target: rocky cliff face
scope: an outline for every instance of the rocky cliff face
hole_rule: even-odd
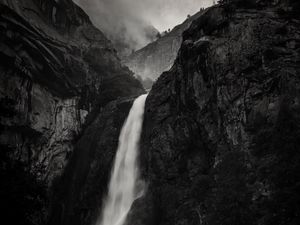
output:
[[[0,81],[0,118],[1,130],[0,134],[1,154],[1,183],[4,184],[8,178],[9,180],[6,186],[1,185],[1,195],[12,191],[12,196],[22,190],[27,190],[27,184],[32,184],[25,175],[21,178],[24,183],[13,177],[19,169],[33,180],[37,179],[41,184],[49,187],[54,179],[62,174],[73,152],[75,144],[81,135],[85,127],[92,123],[104,106],[120,97],[135,96],[145,92],[141,85],[127,68],[122,66],[112,45],[101,32],[92,25],[87,15],[70,0],[55,1],[51,0],[10,1],[2,0],[0,4],[0,39]],[[17,211],[19,205],[23,203],[21,199],[16,199],[17,204],[13,206],[12,200],[5,198],[3,205],[8,204]],[[30,194],[38,192],[30,189],[20,196],[25,199],[39,198]],[[13,174],[7,178],[8,170]],[[33,222],[33,218],[29,218],[29,223]],[[35,224],[43,224],[39,220]],[[20,212],[20,222],[23,219]],[[14,186],[15,192],[10,188]],[[22,210],[27,210],[25,205]],[[118,139],[118,135],[112,138]],[[32,204],[26,200],[26,204]],[[32,189],[36,188],[33,184]]]
[[[61,177],[55,181],[54,186],[53,194],[51,198],[52,203],[49,218],[49,224],[54,225],[76,225],[95,224],[100,215],[102,202],[107,192],[108,182],[110,177],[113,160],[117,150],[119,133],[132,105],[134,99],[123,98],[116,101],[112,101],[105,107],[101,111],[94,121],[87,127],[75,146],[75,150],[66,169]]]
[[[184,34],[179,53],[171,70],[162,74],[153,87],[147,99],[143,135],[141,145],[141,161],[142,173],[147,185],[147,193],[135,202],[128,217],[128,224],[155,225],[230,225],[234,224],[245,225],[293,225],[299,222],[300,108],[299,53],[300,39],[299,2],[283,0],[268,4],[249,4],[249,8],[242,8],[237,4],[226,4],[210,8],[195,20]],[[93,27],[84,13],[70,1],[8,1],[2,0],[0,6],[0,58],[0,114],[0,147],[1,211],[11,224],[87,225],[95,223],[100,213],[102,200],[105,193],[121,127],[135,97],[145,91],[129,70],[121,65],[110,43],[101,32]],[[47,192],[51,183],[51,193]],[[45,210],[49,203],[50,211]]]
[[[161,73],[170,69],[173,64],[176,57],[182,41],[182,33],[189,27],[193,20],[199,17],[203,13],[200,12],[189,18],[181,24],[177,26],[171,31],[162,37],[143,48],[135,52],[123,60],[126,65],[137,75],[141,77],[143,81],[144,80],[150,79],[153,81],[157,79]]]
[[[299,161],[300,119],[299,115],[300,105],[299,50],[300,44],[299,7],[278,3],[271,5],[255,5],[250,8],[237,8],[232,3],[211,8],[193,22],[189,29],[183,34],[183,41],[177,58],[171,70],[162,74],[151,90],[146,103],[146,111],[142,144],[142,162],[145,178],[149,183],[147,195],[135,204],[144,206],[144,214],[141,208],[136,209],[138,215],[152,215],[152,224],[161,225],[190,224],[297,224],[299,220]]]
[[[4,128],[2,135],[2,143],[16,147],[16,153],[22,160],[30,160],[33,164],[40,163],[47,167],[46,171],[53,175],[64,167],[65,159],[71,151],[72,140],[79,134],[87,115],[94,110],[98,110],[108,102],[119,97],[143,92],[139,82],[132,77],[131,71],[121,65],[110,42],[104,36],[101,32],[92,26],[87,16],[70,1],[28,1],[18,4],[13,1],[2,2],[1,7],[1,101],[1,105],[7,112],[2,117],[1,123]],[[32,142],[32,138],[36,138],[36,142]]]

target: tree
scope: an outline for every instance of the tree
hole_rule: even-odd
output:
[[[221,4],[232,4],[236,6],[236,7],[249,8],[256,6],[256,0],[219,0],[218,3]]]
[[[157,32],[156,37],[158,39],[160,39],[162,37],[160,33],[161,32]]]

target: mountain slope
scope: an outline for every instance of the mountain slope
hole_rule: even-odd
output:
[[[176,57],[182,41],[182,33],[189,27],[193,20],[197,19],[203,12],[200,12],[189,18],[181,24],[177,26],[168,33],[162,37],[143,48],[135,52],[128,57],[123,60],[125,65],[127,65],[135,74],[139,76],[144,80],[148,78],[152,80],[157,79],[160,74],[165,71],[169,70],[173,64]]]
[[[133,218],[150,215],[153,221],[147,224],[160,225],[193,224],[224,225],[241,224],[245,225],[254,224],[269,225],[273,224],[290,225],[299,223],[299,184],[300,108],[300,50],[299,8],[292,8],[289,2],[272,2],[260,1],[261,5],[253,5],[249,8],[238,7],[232,3],[213,7],[193,22],[189,29],[183,35],[183,41],[177,58],[171,70],[162,74],[152,88],[146,103],[144,128],[142,142],[142,163],[144,176],[149,185],[147,194],[135,204],[139,206],[133,213]]]
[[[0,49],[0,109],[1,183],[0,190],[3,202],[5,215],[14,219],[11,223],[18,224],[45,224],[45,210],[48,194],[41,194],[48,191],[54,179],[61,175],[73,153],[75,143],[82,134],[84,128],[91,124],[102,109],[110,102],[120,97],[131,97],[144,93],[142,86],[133,76],[127,67],[122,66],[110,41],[106,39],[102,32],[94,27],[85,13],[70,0],[39,0],[13,1],[0,0],[0,32],[1,36]],[[12,216],[15,212],[19,212],[18,217]],[[43,198],[44,202],[38,201]]]

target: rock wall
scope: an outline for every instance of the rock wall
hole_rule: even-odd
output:
[[[189,18],[181,24],[177,26],[168,33],[162,37],[143,48],[135,52],[123,60],[125,65],[127,65],[135,74],[139,76],[144,80],[150,79],[153,81],[157,79],[161,74],[161,73],[170,69],[173,64],[176,57],[182,41],[182,33],[189,27],[193,20],[199,17],[203,13],[200,12]]]
[[[132,72],[122,65],[111,43],[102,33],[94,27],[85,13],[70,0],[47,0],[11,1],[1,0],[0,5],[0,109],[0,136],[1,156],[0,167],[1,183],[0,190],[3,201],[4,211],[12,224],[19,224],[21,220],[23,224],[45,224],[45,218],[48,214],[46,208],[49,202],[49,189],[54,181],[59,179],[66,167],[74,152],[74,147],[86,128],[94,121],[102,109],[110,102],[123,97],[131,97],[144,93],[143,87],[133,76]],[[114,135],[111,139],[118,140],[118,134]],[[19,217],[13,217],[13,212],[17,213]],[[43,192],[43,196],[38,193]],[[19,195],[18,199],[13,199]]]
[[[128,218],[128,224],[155,225],[197,225],[201,224],[214,225],[250,224],[271,225],[293,225],[299,222],[299,165],[300,127],[299,44],[300,40],[299,21],[299,2],[284,0],[267,4],[263,1],[248,8],[241,8],[231,3],[212,7],[201,14],[183,34],[183,41],[174,65],[168,72],[163,73],[153,87],[147,99],[141,149],[141,161],[142,173],[147,185],[147,194],[135,202]],[[122,66],[111,44],[100,31],[94,28],[85,14],[69,0],[54,1],[1,1],[0,5],[0,80],[0,147],[1,211],[12,224],[86,225],[95,223],[100,214],[102,200],[105,193],[121,127],[135,97],[145,91],[127,68]]]
[[[1,124],[4,128],[1,138],[3,144],[16,147],[16,156],[24,161],[31,161],[33,166],[38,163],[45,166],[45,176],[54,176],[60,173],[65,166],[67,155],[72,152],[72,141],[80,132],[88,114],[100,108],[110,101],[123,96],[135,95],[144,92],[138,81],[134,79],[131,72],[121,65],[115,51],[110,43],[99,30],[93,27],[86,15],[70,1],[27,1],[20,3],[13,1],[4,1],[1,5],[1,62],[1,107],[8,111],[1,119]],[[37,141],[32,141],[33,136]]]
[[[299,194],[297,194],[299,178],[299,149],[300,119],[299,115],[300,83],[299,51],[300,37],[298,9],[280,3],[271,5],[255,5],[250,8],[237,8],[233,3],[212,7],[192,23],[190,27],[183,35],[183,41],[177,58],[171,70],[162,74],[153,87],[147,99],[145,119],[142,142],[142,161],[144,177],[149,182],[147,195],[135,204],[143,206],[136,210],[136,216],[152,214],[152,225],[229,224],[295,224],[299,219]]]
[[[114,157],[118,146],[118,138],[123,124],[128,115],[130,109],[135,98],[129,99],[125,98],[110,102],[106,107],[104,107],[94,121],[87,127],[75,146],[74,153],[67,167],[62,176],[54,182],[53,194],[51,197],[51,209],[49,219],[49,224],[58,225],[76,225],[95,224],[100,215],[102,207],[102,202],[106,194]]]

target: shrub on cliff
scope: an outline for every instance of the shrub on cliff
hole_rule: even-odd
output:
[[[257,2],[256,0],[219,0],[218,3],[223,4],[233,4],[238,7],[242,7],[249,8],[255,7]]]

